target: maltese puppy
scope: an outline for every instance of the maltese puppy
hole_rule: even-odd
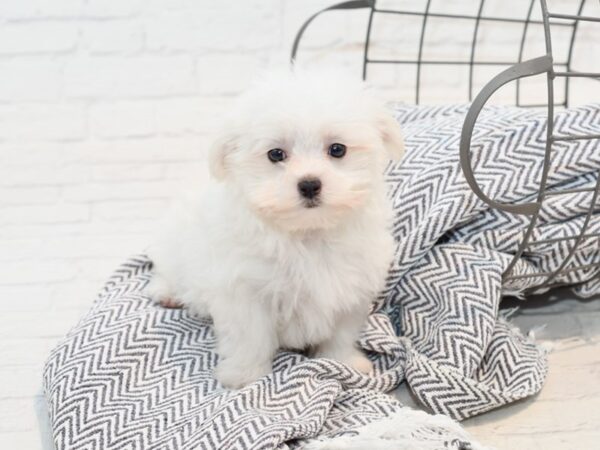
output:
[[[390,231],[391,210],[382,174],[390,159],[399,159],[403,152],[403,143],[398,124],[361,84],[337,73],[324,71],[303,72],[296,70],[266,78],[241,97],[209,154],[209,169],[213,179],[205,191],[182,201],[168,216],[163,230],[148,251],[153,264],[153,277],[147,289],[152,299],[166,306],[182,304],[198,315],[213,317],[219,360],[215,375],[223,386],[237,389],[271,372],[273,358],[278,348],[307,350],[311,356],[332,358],[366,374],[372,370],[371,362],[355,345],[373,301],[384,286],[395,244]]]

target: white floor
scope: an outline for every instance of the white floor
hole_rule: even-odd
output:
[[[586,300],[577,300],[566,288],[554,294],[532,298],[521,303],[511,301],[510,305],[521,305],[520,310],[514,315],[514,322],[524,330],[535,330],[546,324],[544,329],[536,332],[536,338],[551,351],[549,355],[549,374],[543,390],[536,396],[468,420],[462,424],[482,443],[498,449],[558,450],[571,449],[591,450],[600,448],[600,296]],[[414,404],[406,387],[399,388],[398,397],[407,404]]]
[[[60,337],[66,333],[88,307],[95,292],[107,276],[126,256],[144,249],[156,220],[180,184],[190,183],[200,187],[205,177],[205,166],[195,146],[172,150],[169,157],[157,157],[151,148],[131,164],[111,161],[111,154],[118,160],[118,150],[108,145],[101,154],[71,152],[68,143],[55,149],[46,147],[41,151],[28,150],[1,155],[0,176],[0,327],[0,449],[52,449],[41,388],[41,371],[45,357]],[[563,293],[562,298],[551,301],[536,299],[524,303],[514,321],[526,330],[547,323],[546,329],[538,335],[553,347],[548,382],[541,394],[536,397],[468,421],[464,424],[483,442],[501,449],[600,449],[600,298],[583,301]],[[403,386],[398,395],[409,404],[413,401]],[[88,175],[79,177],[78,170]]]

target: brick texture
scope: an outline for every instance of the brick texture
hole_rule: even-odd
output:
[[[6,314],[0,314],[0,448],[49,448],[47,435],[34,439],[37,429],[43,429],[44,405],[39,392],[40,369],[47,352],[85,310],[108,273],[126,256],[143,250],[168,203],[184,186],[199,190],[207,180],[206,151],[218,122],[233,100],[262,70],[287,64],[295,31],[310,14],[336,1],[328,0],[1,0],[0,5],[0,301]],[[336,64],[359,76],[367,15],[365,11],[333,12],[313,23],[302,44],[298,65]],[[372,57],[415,58],[421,19],[395,16],[375,20]],[[425,57],[463,59],[469,56],[473,22],[450,25],[433,19],[429,24]],[[423,69],[423,98],[428,102],[454,102],[467,100],[466,71],[440,67]],[[369,78],[388,99],[412,101],[414,94],[414,67],[376,67],[369,70]],[[516,58],[520,29],[482,26],[479,59]],[[583,70],[597,70],[598,33],[582,25],[575,63]],[[485,14],[520,15],[526,2],[520,0],[488,0]],[[474,14],[480,2],[476,0],[455,0],[451,2],[432,1],[432,9]],[[424,0],[380,0],[380,7],[422,9]],[[542,40],[539,27],[531,26],[527,56],[538,55]],[[485,83],[497,68],[475,74],[476,88]],[[553,0],[559,10],[572,13],[574,0]],[[597,83],[573,92],[586,101]],[[510,92],[499,99],[513,99]]]

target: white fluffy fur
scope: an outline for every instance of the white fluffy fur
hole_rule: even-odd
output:
[[[186,198],[168,215],[164,228],[148,252],[154,263],[154,275],[147,292],[157,301],[166,302],[175,298],[197,314],[210,315],[214,321],[219,359],[216,376],[225,387],[238,388],[272,371],[272,358],[278,348],[309,349],[313,355],[342,361],[363,372],[372,370],[371,362],[354,346],[372,301],[383,287],[395,245],[389,231],[390,208],[387,202],[382,172],[389,159],[401,157],[403,146],[397,123],[360,83],[351,81],[334,72],[305,72],[293,71],[268,77],[242,96],[210,153],[210,169],[214,179],[206,191]],[[322,185],[319,207],[307,208],[298,190],[298,181],[307,176],[320,178]],[[326,151],[333,142],[347,145],[347,155],[340,159],[330,157]],[[284,162],[270,163],[266,153],[273,148],[283,148],[289,156]]]

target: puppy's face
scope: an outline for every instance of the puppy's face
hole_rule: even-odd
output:
[[[334,227],[348,215],[361,209],[377,194],[381,194],[382,172],[389,158],[401,156],[403,146],[397,123],[377,104],[369,97],[360,84],[331,80],[328,76],[308,74],[289,74],[281,79],[270,80],[242,98],[234,118],[211,152],[211,170],[215,177],[234,186],[253,211],[264,220],[282,229],[293,232]]]

